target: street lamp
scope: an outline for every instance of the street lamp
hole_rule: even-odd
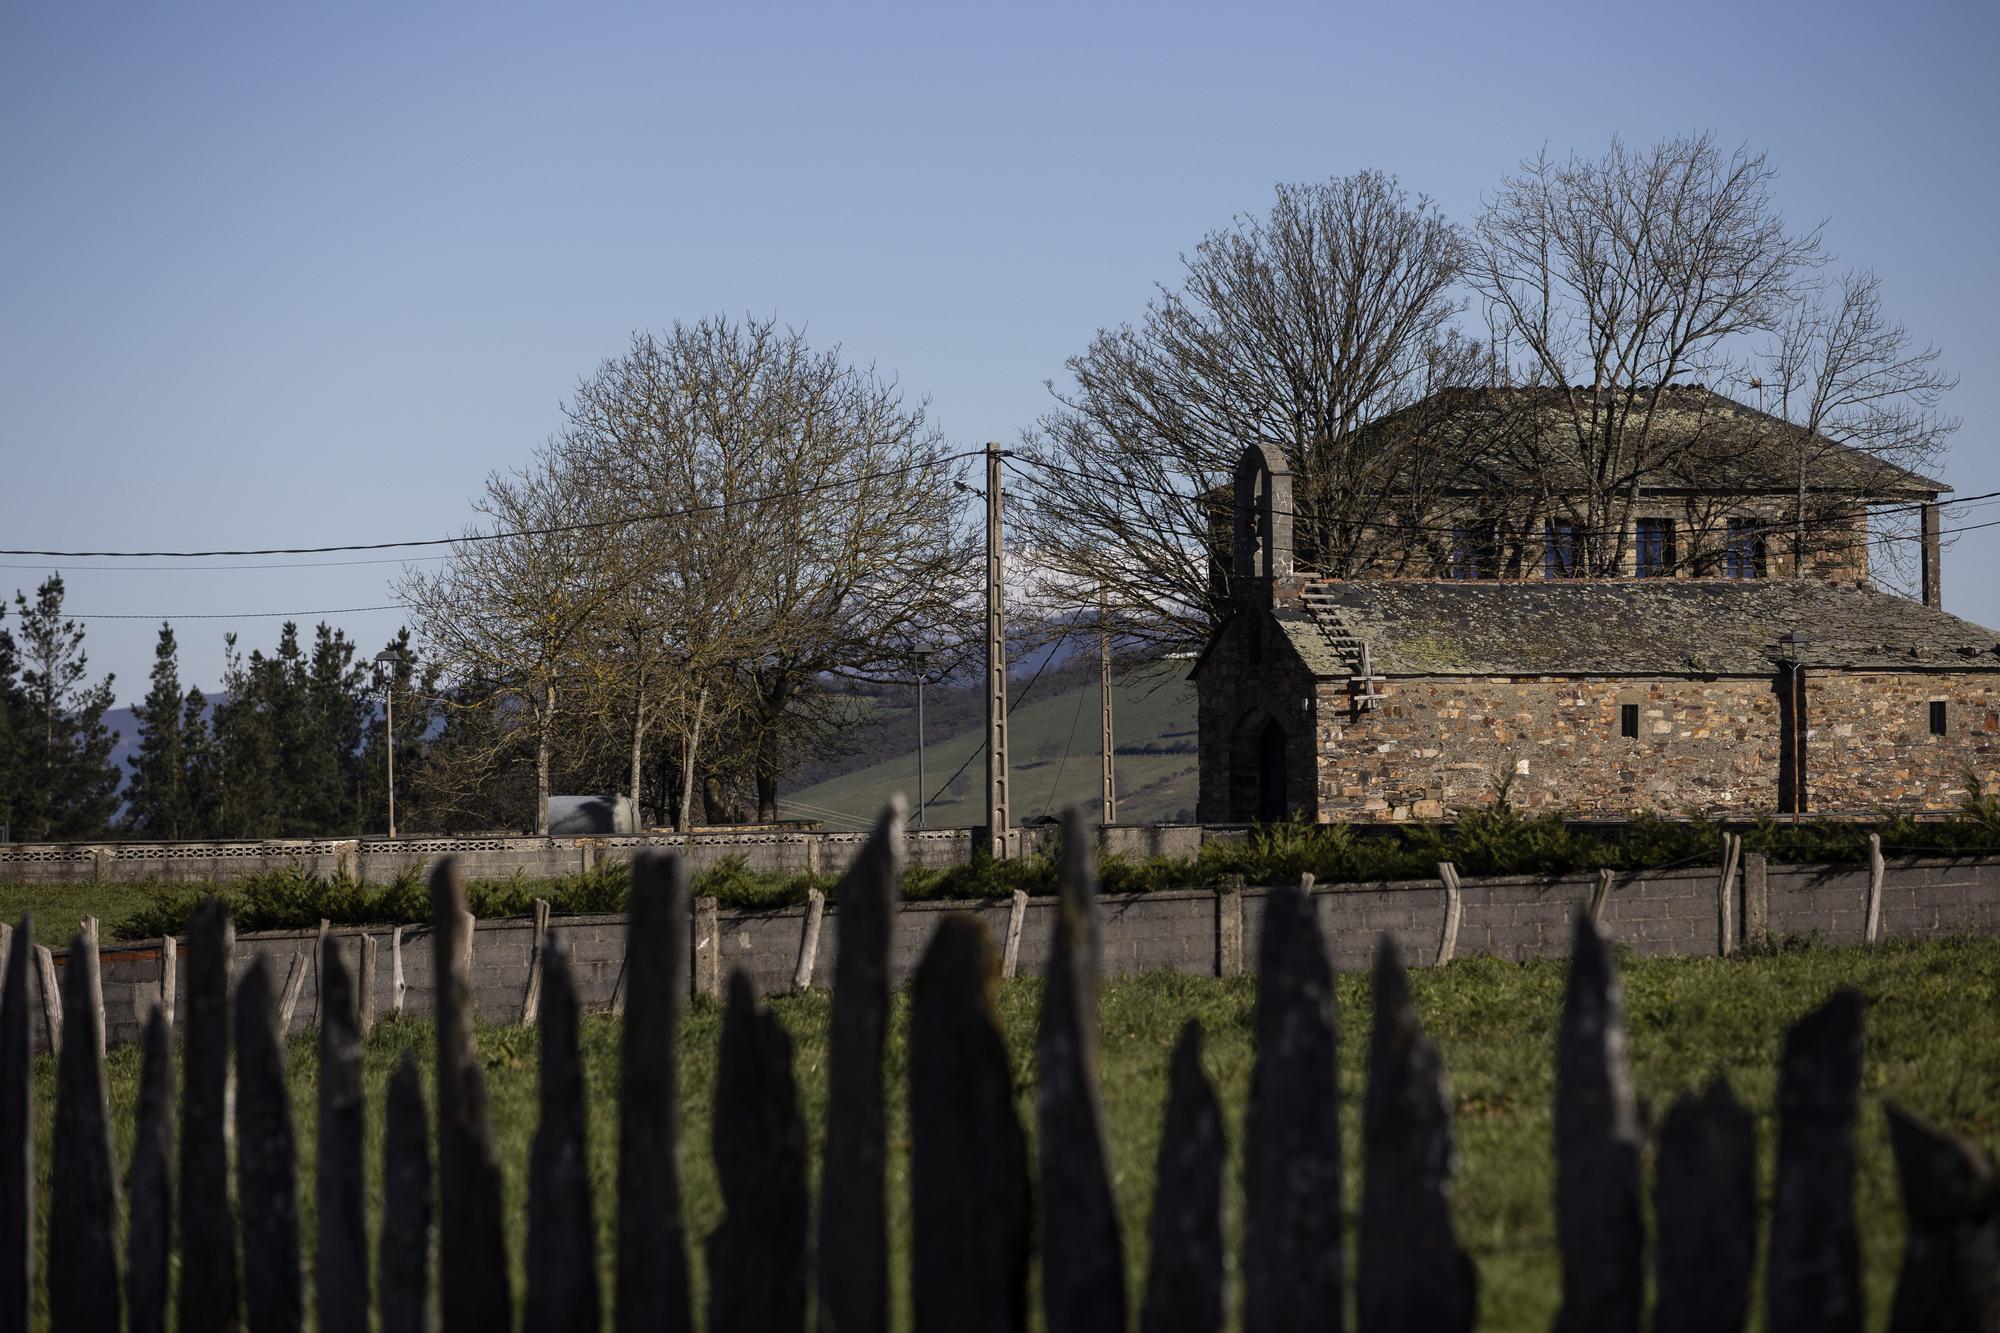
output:
[[[928,661],[933,654],[933,649],[916,649],[911,653],[916,668],[918,737],[917,742],[917,827],[921,830],[926,828],[926,813],[927,797],[925,783],[925,712],[924,699],[925,679]]]
[[[396,669],[401,656],[392,650],[385,650],[374,658],[378,688],[383,690],[385,701],[386,740],[388,837],[393,840],[396,836],[394,793],[394,748],[393,687]]]

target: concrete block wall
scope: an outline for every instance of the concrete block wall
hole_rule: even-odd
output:
[[[1100,900],[1104,969],[1109,976],[1166,970],[1208,976],[1230,971],[1228,913],[1241,913],[1241,970],[1254,973],[1266,888],[1106,896]],[[1484,955],[1512,961],[1565,958],[1576,913],[1595,892],[1595,875],[1554,878],[1500,877],[1463,881],[1457,957]],[[1435,959],[1447,909],[1444,887],[1431,880],[1318,887],[1314,907],[1337,970],[1362,971],[1370,967],[1378,938],[1388,934],[1410,965]],[[1625,876],[1615,881],[1601,920],[1613,939],[1643,955],[1715,955],[1721,950],[1717,870],[1710,867]],[[2000,934],[2000,859],[1980,861],[1899,860],[1886,867],[1882,920],[1883,937],[1923,939],[1966,933]],[[1866,868],[1771,866],[1767,874],[1769,929],[1774,937],[1811,934],[1832,945],[1858,944],[1864,936],[1868,875]],[[741,968],[761,995],[790,990],[799,954],[805,908],[718,911],[715,940],[699,939],[691,922],[688,955],[676,963],[690,992],[696,987],[697,956],[716,949],[722,978]],[[530,972],[532,924],[526,918],[478,922],[474,947],[475,1000],[482,1021],[518,1022]],[[101,954],[109,1042],[134,1042],[161,989],[161,948],[157,942],[107,943]],[[580,1001],[589,1010],[610,1006],[624,965],[625,920],[616,914],[558,917],[553,925],[571,947]],[[999,955],[1012,911],[1009,900],[902,903],[893,936],[892,979],[899,986],[913,974],[939,922],[950,912],[970,912],[984,923]],[[309,1031],[317,1021],[316,931],[277,931],[238,936],[235,975],[263,955],[280,993],[296,957],[304,971],[290,1030]],[[407,1014],[428,1017],[435,1007],[431,936],[427,927],[405,926],[402,949]],[[331,932],[358,975],[365,933],[377,941],[372,984],[377,1016],[391,1010],[392,927],[343,928]],[[1041,974],[1057,917],[1054,898],[1034,898],[1025,909],[1017,965],[1020,976]],[[839,945],[839,909],[827,904],[811,984],[831,987]],[[1742,878],[1727,899],[1736,937],[1742,940]],[[187,958],[184,942],[178,951],[177,994],[184,1014]]]

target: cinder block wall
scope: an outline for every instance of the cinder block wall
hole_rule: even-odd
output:
[[[1254,970],[1266,889],[1222,889],[1104,897],[1100,903],[1104,967],[1111,976],[1168,970],[1203,976]],[[1575,913],[1592,898],[1594,875],[1547,879],[1512,877],[1463,881],[1457,957],[1485,955],[1513,961],[1566,957]],[[1377,939],[1386,933],[1411,965],[1435,961],[1445,917],[1446,891],[1433,880],[1315,888],[1314,904],[1337,970],[1358,972],[1370,966]],[[1720,901],[1714,867],[1629,876],[1616,881],[1601,919],[1612,938],[1643,955],[1715,955],[1720,951]],[[2000,934],[2000,861],[1909,860],[1887,866],[1882,915],[1884,937],[1921,939],[1968,933]],[[1866,869],[1774,866],[1767,871],[1769,928],[1774,936],[1816,934],[1828,944],[1855,944],[1863,939],[1868,875]],[[715,940],[701,939],[691,926],[688,956],[676,961],[691,992],[699,975],[696,954],[715,949],[721,977],[741,968],[760,994],[790,990],[798,959],[806,909],[717,912]],[[475,997],[481,1019],[492,1023],[518,1022],[530,975],[532,923],[517,919],[478,922],[474,948]],[[162,948],[151,943],[106,945],[101,956],[109,1042],[134,1042],[161,989]],[[572,949],[581,1003],[588,1009],[609,1007],[623,969],[625,925],[622,915],[559,917],[553,924]],[[293,967],[302,969],[290,1031],[309,1031],[317,1021],[318,989],[314,931],[279,931],[238,936],[236,974],[264,956],[281,993]],[[984,922],[999,954],[1008,929],[1011,903],[1002,901],[903,903],[893,937],[892,977],[899,986],[914,972],[938,923],[950,912],[971,912]],[[405,1012],[428,1017],[435,1007],[431,936],[426,927],[402,928]],[[378,1016],[390,1010],[394,931],[377,927],[334,930],[350,967],[359,973],[365,933],[378,944],[370,983]],[[1026,904],[1018,955],[1020,975],[1040,975],[1055,925],[1056,901],[1041,897]],[[831,986],[839,940],[839,907],[827,904],[812,985]],[[1742,939],[1742,877],[1727,900],[1737,939]],[[178,951],[177,994],[186,1002],[185,944]],[[1231,912],[1240,913],[1240,934],[1232,931]]]

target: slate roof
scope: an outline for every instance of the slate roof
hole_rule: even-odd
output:
[[[1936,497],[1951,487],[1698,385],[1671,385],[1659,392],[1650,451],[1666,461],[1643,474],[1642,485],[1656,492],[1788,494],[1797,488],[1800,453],[1810,459],[1808,491],[1883,499]],[[1544,469],[1561,469],[1568,441],[1580,426],[1605,415],[1638,408],[1638,400],[1627,406],[1629,391],[1578,386],[1494,389],[1449,388],[1370,427],[1393,431],[1406,423],[1462,436],[1462,459],[1468,475],[1452,490],[1509,477],[1532,455]],[[1517,442],[1526,434],[1540,434],[1540,447],[1524,454]]]
[[[1305,612],[1279,613],[1280,624],[1315,674],[1335,678],[1352,673],[1351,659],[1334,647],[1343,635],[1366,642],[1377,675],[1699,674],[1766,675],[1772,671],[1778,635],[1791,630],[1807,637],[1799,658],[1811,665],[1857,670],[2000,670],[2000,633],[1902,597],[1863,587],[1788,580],[1659,580],[1605,581],[1324,581],[1308,586]]]

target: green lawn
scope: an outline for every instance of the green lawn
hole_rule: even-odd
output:
[[[1657,1117],[1677,1092],[1722,1071],[1759,1118],[1760,1192],[1767,1206],[1775,1147],[1775,1066],[1785,1025],[1845,982],[1869,997],[1858,1197],[1871,1328],[1883,1324],[1902,1244],[1899,1197],[1880,1106],[1886,1098],[1989,1145],[1999,1136],[2000,941],[1981,939],[1848,950],[1799,949],[1739,960],[1628,960],[1623,971],[1636,1086]],[[1557,1298],[1550,1155],[1553,1041],[1565,969],[1559,964],[1517,965],[1474,959],[1413,974],[1414,993],[1452,1075],[1461,1158],[1455,1205],[1461,1234],[1480,1268],[1484,1329],[1547,1328]],[[1184,1019],[1198,1016],[1207,1032],[1206,1064],[1220,1091],[1235,1153],[1251,1062],[1254,983],[1156,975],[1106,983],[1102,997],[1104,1089],[1132,1283],[1141,1280],[1160,1113],[1171,1044]],[[536,1038],[528,1029],[492,1028],[479,1034],[506,1181],[511,1242],[519,1254],[536,1091]],[[697,1239],[716,1225],[718,1204],[707,1148],[720,1009],[701,1001],[687,1015],[682,1034],[686,1222]],[[584,1030],[600,1239],[608,1287],[614,1171],[617,1020],[592,1016]],[[1350,1217],[1358,1206],[1359,1105],[1370,1004],[1364,977],[1343,977],[1339,993],[1345,1030],[1341,1059]],[[773,1006],[794,1036],[796,1070],[816,1148],[824,1117],[826,995],[779,998]],[[889,1051],[893,1242],[900,1256],[908,1246],[903,1030],[908,1012],[900,1007]],[[1006,983],[1000,1001],[1024,1121],[1032,1125],[1036,981]],[[379,1153],[383,1088],[402,1050],[413,1045],[428,1062],[431,1030],[418,1022],[381,1026],[369,1040],[370,1155]],[[129,1150],[137,1054],[124,1048],[111,1056],[111,1089],[121,1155]],[[314,1060],[310,1042],[292,1048],[291,1084],[303,1125],[312,1122]],[[44,1059],[38,1067],[39,1168],[46,1173],[53,1111],[53,1067]],[[301,1197],[310,1266],[312,1143],[303,1140]]]

